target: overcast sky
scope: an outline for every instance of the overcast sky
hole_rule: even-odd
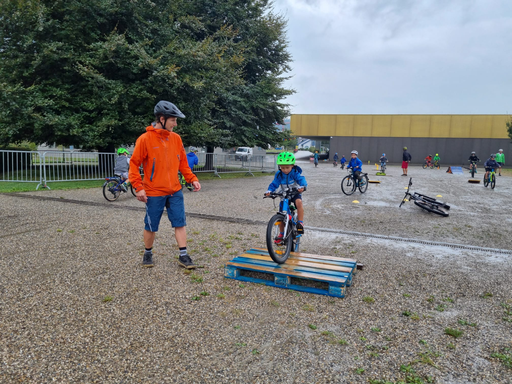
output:
[[[288,98],[292,113],[349,114],[512,114],[512,0],[274,0],[274,10],[288,19],[289,50],[293,57],[291,79],[285,85],[296,90],[296,94]]]

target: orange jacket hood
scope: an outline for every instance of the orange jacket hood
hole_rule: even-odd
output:
[[[186,181],[190,183],[198,180],[189,168],[185,152],[181,138],[178,134],[162,129],[158,129],[152,126],[148,126],[145,133],[138,138],[130,162],[129,179],[136,191],[145,190],[148,196],[163,196],[173,194],[182,189],[178,176],[178,171],[182,173]],[[142,164],[144,175],[144,179],[142,179],[138,169]]]

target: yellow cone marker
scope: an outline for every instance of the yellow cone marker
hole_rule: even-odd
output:
[[[408,189],[408,187],[404,187],[404,189]]]
[[[442,195],[438,195],[435,197],[442,197]]]
[[[406,202],[410,201],[408,199],[404,199],[405,203]]]
[[[358,204],[360,202],[356,200],[355,200],[352,202]]]

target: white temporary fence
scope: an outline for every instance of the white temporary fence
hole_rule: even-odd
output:
[[[37,189],[41,186],[47,188],[47,183],[52,182],[96,180],[100,180],[113,175],[117,155],[113,153],[83,152],[68,152],[48,151],[44,152],[30,151],[14,151],[0,150],[0,182],[38,182]],[[276,155],[253,156],[246,160],[238,158],[233,154],[198,153],[199,164],[193,167],[193,173],[212,172],[219,177],[223,173],[244,173],[252,175],[252,172],[277,172]]]
[[[215,175],[219,177],[221,173],[241,173],[241,172],[252,175],[252,172],[267,172],[271,173],[277,171],[276,156],[278,155],[259,155],[253,156],[248,159],[240,158],[233,154],[225,154],[197,153],[199,164],[193,167],[193,173],[206,172],[214,172]]]

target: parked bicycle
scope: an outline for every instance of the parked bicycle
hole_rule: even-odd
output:
[[[182,172],[178,172],[178,175],[179,179],[182,189],[184,188],[182,187],[186,187],[189,191],[193,191],[194,189],[193,185],[191,183],[187,183],[184,177],[181,173]]]
[[[368,187],[369,181],[367,173],[361,173],[361,180],[358,179],[350,168],[346,168],[350,175],[345,176],[342,180],[341,185],[342,192],[346,195],[351,195],[359,188],[360,193],[365,193]]]
[[[130,190],[134,197],[136,193],[132,186],[128,181],[127,188],[124,188],[123,184],[125,180],[116,174],[114,177],[109,177],[105,178],[105,182],[103,185],[103,194],[106,200],[112,202],[118,199],[121,194],[127,192]]]
[[[494,167],[489,173],[489,175],[487,178],[484,173],[484,186],[487,187],[490,183],[491,189],[494,189],[496,184],[496,175]]]
[[[412,185],[412,178],[410,178],[407,190],[404,197],[401,202],[399,206],[400,207],[407,201],[414,201],[414,204],[421,208],[425,210],[445,217],[449,216],[448,210],[451,210],[449,205],[434,198],[415,192],[412,195],[410,192],[410,188]]]
[[[296,226],[298,222],[297,211],[295,206],[291,202],[295,196],[299,194],[297,188],[288,188],[280,192],[272,192],[263,198],[280,198],[279,211],[268,221],[266,237],[267,248],[270,256],[276,263],[281,264],[285,262],[289,256],[291,251],[299,252],[300,239],[302,235],[298,234]],[[280,233],[284,233],[281,239]]]

